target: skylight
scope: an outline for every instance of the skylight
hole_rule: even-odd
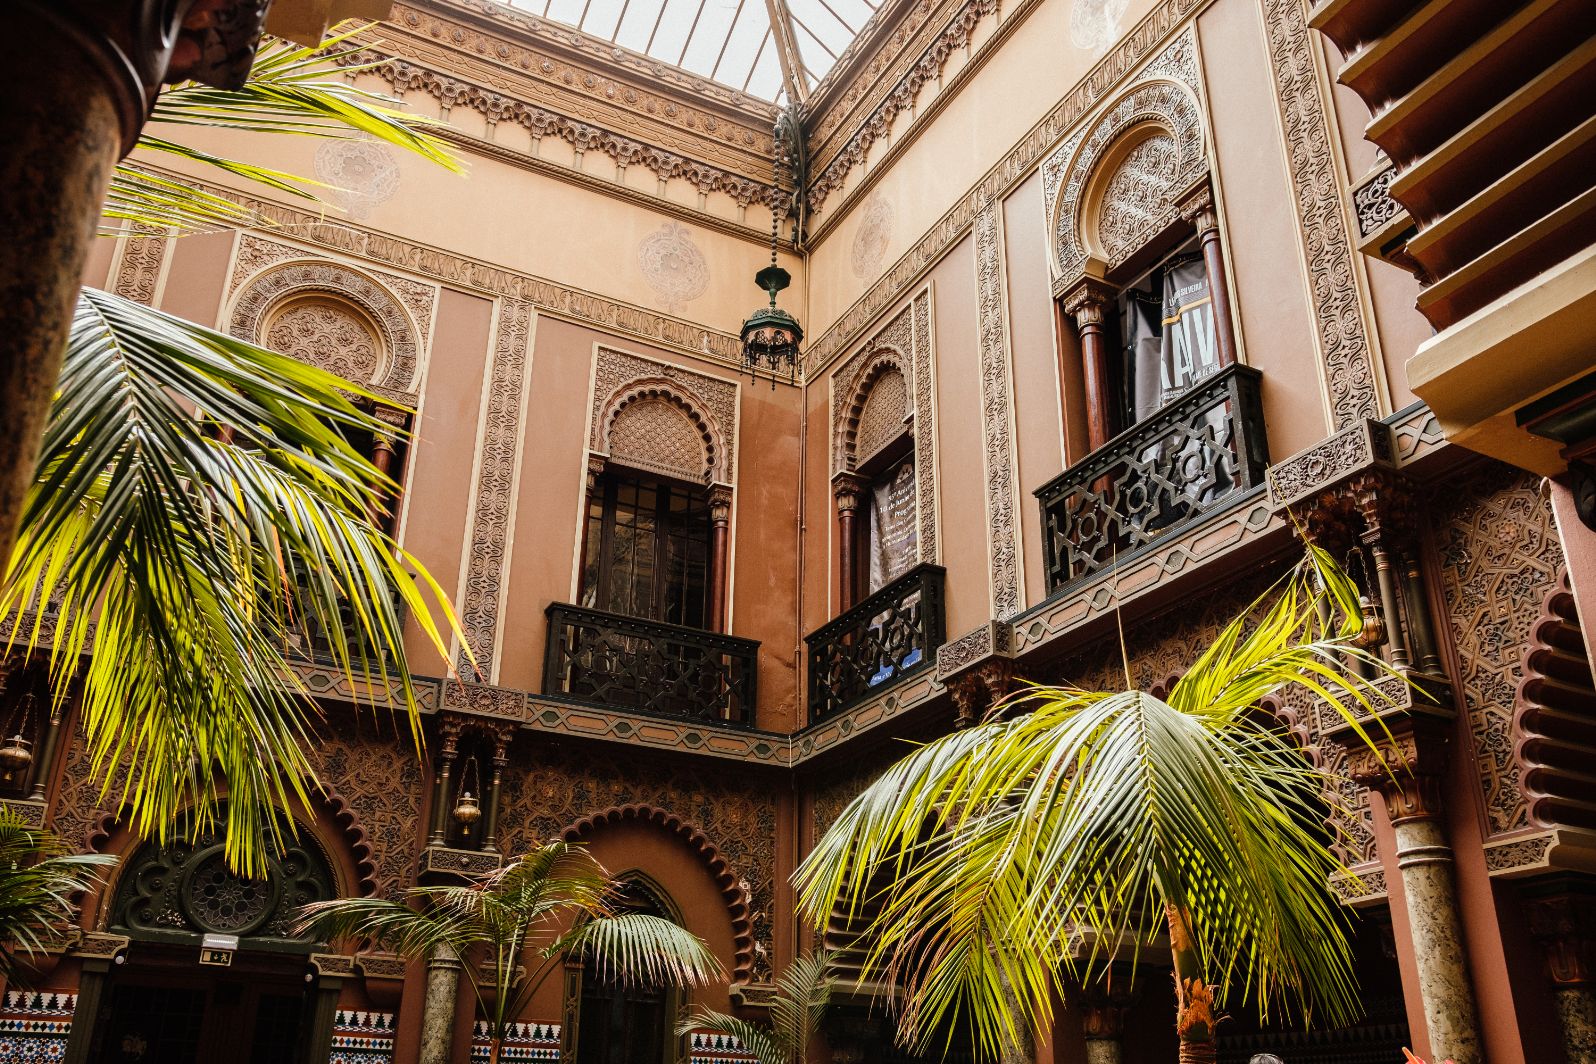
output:
[[[773,102],[807,97],[866,24],[882,0],[511,0],[512,5],[754,96]]]

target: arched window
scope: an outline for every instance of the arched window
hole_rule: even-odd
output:
[[[572,994],[568,985],[567,1001],[576,1000],[577,1015],[565,1020],[576,1033],[575,1064],[676,1064],[679,1057],[675,1023],[683,1001],[681,988],[637,985],[604,978],[591,961],[569,975],[580,982],[579,992]],[[681,923],[681,918],[663,890],[638,872],[621,878],[621,908]]]

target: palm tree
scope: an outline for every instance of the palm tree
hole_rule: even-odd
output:
[[[762,1025],[702,1007],[693,1011],[678,1023],[677,1032],[681,1036],[705,1030],[737,1039],[762,1064],[803,1064],[808,1059],[809,1045],[818,1030],[832,991],[831,954],[823,950],[797,957],[776,982],[776,994],[771,1006],[769,1024]]]
[[[866,972],[904,989],[901,1036],[922,1046],[951,1023],[970,1023],[982,1051],[994,1055],[1051,1019],[1051,993],[1065,974],[1084,982],[1101,977],[1116,951],[1167,941],[1173,960],[1181,1062],[1215,1061],[1214,1024],[1227,994],[1249,999],[1265,1017],[1272,1010],[1344,1024],[1358,1012],[1344,913],[1326,889],[1331,874],[1344,871],[1324,833],[1323,778],[1259,703],[1286,688],[1301,684],[1326,702],[1367,742],[1358,714],[1387,701],[1361,671],[1382,675],[1385,666],[1350,643],[1360,628],[1355,588],[1324,553],[1312,547],[1304,565],[1227,626],[1163,699],[1135,689],[1109,693],[1036,686],[999,705],[984,723],[932,742],[892,767],[848,807],[796,872],[800,909],[817,924],[840,904],[851,916],[878,905],[880,914],[866,922]]]
[[[328,940],[342,938],[364,939],[409,957],[425,957],[442,948],[465,962],[465,971],[490,1034],[489,1064],[497,1064],[505,1035],[538,988],[567,956],[581,956],[593,962],[602,977],[655,984],[700,985],[721,975],[721,967],[703,942],[680,926],[657,916],[626,911],[619,887],[593,855],[579,844],[552,841],[467,885],[413,887],[404,892],[404,901],[369,898],[334,899],[305,907],[298,931]]]
[[[397,704],[420,742],[401,619],[407,609],[443,659],[458,621],[437,582],[373,519],[395,487],[345,437],[392,432],[359,405],[374,397],[328,373],[109,293],[85,289],[76,312],[33,483],[0,589],[0,638],[31,653],[47,640],[53,689],[64,693],[73,674],[82,678],[82,724],[97,776],[128,771],[122,799],[139,833],[162,839],[182,807],[213,811],[226,785],[229,861],[254,874],[291,823],[281,811],[306,800],[314,774],[304,752],[318,711],[284,659],[290,633],[310,622],[328,636],[332,658],[354,687],[375,689],[374,706]],[[358,89],[344,77],[354,55],[343,36],[331,42],[332,52],[273,45],[262,50],[247,84],[236,92],[184,84],[161,96],[151,126],[206,126],[310,136],[371,136],[458,169],[442,142],[380,96]],[[266,222],[246,207],[125,163],[114,180],[105,213],[116,221],[178,232]],[[316,199],[320,183],[220,157],[147,133],[143,147],[215,167],[286,193]]]
[[[66,939],[77,913],[72,897],[93,888],[99,881],[93,869],[116,864],[114,856],[95,854],[65,855],[57,838],[47,831],[28,827],[15,811],[0,807],[0,944],[0,978],[10,985],[26,978],[30,965],[18,952],[33,956]]]

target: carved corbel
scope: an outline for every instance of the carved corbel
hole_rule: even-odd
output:
[[[1337,736],[1347,747],[1346,772],[1353,781],[1382,795],[1393,827],[1411,821],[1440,819],[1442,811],[1442,792],[1449,754],[1450,714],[1409,715],[1387,719],[1384,728],[1372,723],[1372,745],[1341,732]]]
[[[586,490],[590,495],[596,492],[599,482],[607,466],[609,456],[595,452],[590,452],[587,459],[586,476]]]
[[[1547,974],[1556,990],[1587,989],[1596,981],[1596,883],[1587,878],[1564,875],[1533,884],[1525,890],[1530,931],[1543,948]]]

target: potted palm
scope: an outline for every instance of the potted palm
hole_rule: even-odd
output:
[[[1099,977],[1115,954],[1167,943],[1175,974],[1176,1023],[1182,1064],[1216,1060],[1214,1028],[1225,993],[1251,999],[1258,1009],[1346,1023],[1356,1015],[1357,1002],[1344,913],[1326,888],[1332,874],[1345,872],[1323,830],[1322,777],[1260,702],[1295,684],[1312,689],[1366,741],[1361,715],[1388,702],[1365,674],[1384,679],[1386,666],[1353,643],[1361,627],[1355,586],[1323,552],[1311,547],[1305,563],[1225,628],[1163,699],[1132,687],[1113,692],[1035,686],[1000,704],[983,723],[925,745],[894,766],[850,804],[795,873],[801,911],[818,924],[840,904],[852,915],[868,911],[865,972],[903,990],[900,1036],[921,1046],[955,1020],[968,1022],[983,1050],[992,1057],[1049,1021],[1053,990],[1069,975],[1084,985]]]
[[[551,842],[468,884],[409,888],[400,901],[374,898],[335,899],[306,906],[298,925],[299,931],[325,940],[344,938],[364,940],[409,957],[426,957],[441,949],[466,962],[463,970],[489,1032],[489,1064],[497,1064],[506,1034],[542,983],[568,956],[589,959],[604,978],[657,984],[700,985],[717,977],[722,969],[703,942],[680,926],[657,916],[625,911],[617,884],[594,856],[579,844]]]

